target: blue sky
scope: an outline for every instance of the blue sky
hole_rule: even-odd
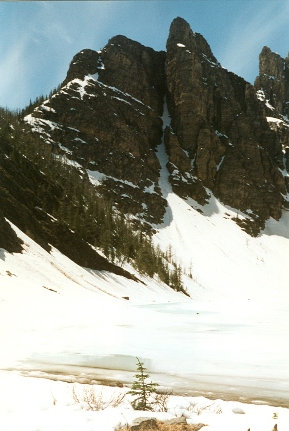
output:
[[[258,72],[258,55],[265,44],[285,58],[289,53],[289,0],[148,0],[144,1],[138,0],[124,1],[102,0],[104,1],[40,1],[0,2],[0,106],[6,106],[11,109],[22,108],[41,94],[47,94],[64,79],[70,62],[75,53],[84,48],[101,49],[113,35],[122,34],[157,50],[165,49],[170,23],[177,15],[187,20],[193,30],[202,34],[210,45],[214,54],[223,66],[242,76],[252,83]]]

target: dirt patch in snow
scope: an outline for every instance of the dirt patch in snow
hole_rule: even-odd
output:
[[[190,425],[185,422],[187,421],[182,421],[174,420],[167,422],[168,423],[157,421],[154,419],[149,419],[141,422],[140,424],[136,425],[122,427],[117,431],[199,431],[206,424],[196,424]]]

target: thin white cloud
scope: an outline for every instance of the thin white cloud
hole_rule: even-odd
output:
[[[289,8],[289,2],[269,2],[265,1],[260,3],[260,7],[256,13],[256,6],[254,9],[248,8],[244,8],[244,13],[236,18],[232,17],[232,22],[227,44],[223,48],[222,54],[220,59],[223,66],[236,73],[242,76],[250,69],[250,65],[255,64],[258,60],[258,55],[265,44],[274,34],[278,30],[284,26],[284,31],[288,30]],[[248,4],[247,2],[243,5]]]
[[[107,30],[107,21],[117,17],[117,8],[113,8],[110,2],[40,2],[19,2],[15,7],[19,8],[19,13],[15,15],[16,19],[11,21],[10,26],[5,29],[8,35],[9,42],[0,58],[0,106],[7,106],[14,108],[28,104],[30,98],[33,99],[42,93],[47,93],[64,79],[69,62],[77,51],[84,48],[101,48],[97,43],[103,44],[102,36]],[[31,11],[31,15],[26,14],[29,7]]]
[[[0,106],[6,106],[5,100],[9,99],[9,106],[15,109],[17,108],[19,99],[26,96],[26,88],[24,83],[22,77],[26,75],[27,67],[26,69],[25,53],[27,41],[25,37],[23,39],[11,46],[4,56],[1,58],[0,69]]]
[[[69,32],[62,23],[55,19],[51,19],[42,26],[35,25],[34,30],[33,28],[34,39],[40,38],[42,40],[48,42],[58,40],[58,43],[66,43],[70,44],[73,42],[73,38],[70,36]]]
[[[31,17],[31,28],[30,28],[32,40],[39,40],[48,43],[53,41],[58,40],[58,43],[72,43],[73,39],[70,35],[63,16],[59,11],[55,2],[45,2],[37,2],[38,9],[36,13]]]
[[[82,1],[54,2],[42,2],[37,2],[39,6],[38,14],[33,17],[31,29],[35,41],[51,43],[58,45],[61,44],[72,44],[79,45],[83,39],[83,44],[94,44],[97,37],[107,30],[107,22],[117,15],[117,10],[110,1]]]

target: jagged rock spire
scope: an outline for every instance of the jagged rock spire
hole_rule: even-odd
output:
[[[280,218],[283,200],[282,195],[285,191],[284,180],[277,167],[282,168],[282,153],[278,139],[269,128],[264,115],[263,109],[257,100],[254,88],[243,79],[222,68],[213,55],[207,41],[200,35],[193,32],[185,20],[177,18],[172,23],[167,44],[166,68],[167,72],[168,104],[171,117],[171,127],[166,134],[166,144],[169,155],[169,167],[173,189],[183,197],[192,197],[203,204],[208,197],[207,192],[208,188],[225,203],[249,213],[260,227],[269,216]],[[270,193],[273,188],[276,193]]]
[[[275,115],[288,115],[289,111],[289,58],[282,58],[279,54],[272,52],[270,48],[266,46],[264,46],[259,56],[259,75],[255,81],[255,87],[257,91],[261,91],[264,93],[264,97],[275,110],[276,110]]]
[[[182,18],[178,17],[172,21],[169,32],[169,36],[167,42],[167,51],[176,46],[184,45],[188,50],[195,50],[204,54],[210,58],[213,62],[217,62],[216,58],[213,55],[209,45],[205,39],[201,34],[193,32],[188,22]]]

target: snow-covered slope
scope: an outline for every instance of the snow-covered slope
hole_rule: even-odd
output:
[[[167,194],[169,205],[165,225],[160,227],[155,239],[164,248],[170,243],[175,255],[185,267],[191,266],[192,278],[186,277],[185,282],[192,299],[173,291],[156,281],[143,278],[144,284],[106,273],[99,273],[81,268],[55,250],[49,255],[15,227],[16,234],[25,242],[25,253],[12,255],[1,251],[0,319],[2,355],[0,367],[25,370],[31,375],[37,370],[50,374],[70,375],[74,382],[105,379],[131,381],[136,356],[141,357],[160,383],[183,392],[207,392],[251,399],[257,398],[283,404],[288,400],[288,372],[289,350],[287,340],[289,309],[288,290],[286,281],[289,243],[286,233],[289,216],[285,214],[280,222],[269,221],[265,232],[257,238],[250,237],[231,220],[234,210],[223,207],[213,196],[209,205],[203,209],[205,217],[170,191],[163,172],[162,192]]]
[[[24,253],[11,254],[1,249],[0,270],[1,345],[5,347],[1,353],[0,366],[5,367],[15,366],[16,362],[27,358],[55,362],[67,361],[67,355],[70,356],[69,362],[78,364],[77,355],[85,355],[86,349],[90,355],[110,353],[110,343],[117,350],[116,342],[121,343],[115,332],[127,318],[128,310],[132,308],[131,303],[150,303],[158,301],[163,302],[183,300],[184,295],[173,291],[168,287],[152,280],[141,277],[139,283],[110,273],[94,271],[82,268],[60,253],[55,249],[49,254],[12,224],[18,236],[24,243]],[[129,303],[123,297],[129,297]],[[90,349],[95,341],[95,347]]]
[[[165,167],[167,159],[164,149],[160,145],[159,150],[159,158],[162,166],[161,177],[161,188],[168,202],[168,206],[164,225],[159,226],[159,231],[155,237],[155,241],[165,249],[171,246],[174,258],[192,274],[192,280],[190,294],[195,299],[199,298],[214,303],[232,303],[237,299],[245,304],[249,301],[254,301],[256,306],[254,311],[258,311],[257,302],[262,310],[266,306],[272,309],[275,306],[288,307],[288,274],[289,244],[289,212],[284,210],[282,218],[278,222],[273,219],[268,220],[264,231],[256,238],[252,237],[242,230],[232,219],[237,217],[241,219],[247,217],[239,211],[225,206],[212,195],[209,204],[202,206],[190,199],[185,201],[171,191],[171,187],[167,179],[167,171]]]

